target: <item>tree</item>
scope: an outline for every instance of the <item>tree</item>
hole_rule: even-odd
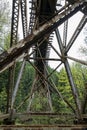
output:
[[[5,0],[4,1],[2,0],[0,2],[0,53],[6,49],[6,47],[4,48],[5,45],[9,44],[9,40],[8,41],[6,40],[11,38],[8,37],[8,36],[10,32],[10,11],[9,2],[8,2]]]
[[[7,0],[1,0],[0,3],[0,53],[1,53],[8,48],[5,46],[9,45],[10,41],[10,36],[9,38],[10,34],[9,36],[10,32],[10,11],[9,2],[8,4]],[[5,112],[6,106],[7,94],[6,93],[7,89],[8,77],[8,70],[6,70],[6,71],[0,74],[0,110],[3,112]]]

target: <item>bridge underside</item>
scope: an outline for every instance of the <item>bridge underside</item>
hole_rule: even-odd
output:
[[[69,64],[68,59],[70,59],[83,64],[87,66],[87,63],[81,60],[68,56],[68,53],[73,44],[86,23],[87,19],[86,13],[87,7],[87,1],[85,0],[70,0],[64,1],[64,6],[57,0],[33,0],[29,1],[31,5],[31,7],[29,27],[28,28],[27,21],[27,7],[26,5],[28,4],[26,0],[21,0],[21,1],[20,5],[21,9],[20,11],[19,4],[19,0],[14,0],[13,3],[12,24],[10,49],[4,52],[0,55],[0,72],[4,72],[3,71],[9,68],[9,77],[8,75],[9,83],[7,95],[7,105],[6,114],[1,116],[0,119],[3,119],[5,124],[5,121],[10,124],[12,119],[13,120],[16,118],[20,118],[21,121],[23,121],[22,119],[31,121],[33,116],[37,118],[41,113],[41,116],[45,117],[46,116],[51,118],[53,116],[61,119],[63,117],[56,114],[59,114],[57,113],[53,112],[52,99],[51,101],[52,95],[53,93],[58,95],[58,99],[59,99],[63,100],[66,105],[70,108],[71,112],[72,112],[70,116],[73,117],[73,121],[76,123],[86,124],[87,122],[86,107],[87,101],[87,93],[86,95],[84,91],[85,98],[83,102],[81,102],[79,95],[76,86],[74,82]],[[32,84],[30,92],[19,105],[16,109],[15,106],[14,108],[15,104],[16,97],[19,87],[25,66],[26,62],[27,62],[31,65],[32,65],[35,71],[35,77],[33,80],[33,84]],[[58,89],[54,83],[53,83],[51,78],[49,81],[49,77],[58,69],[61,64],[63,64],[65,68],[68,78],[70,86],[71,93],[73,100],[74,105],[66,99]],[[77,126],[73,125],[67,126],[47,126],[49,125],[45,126],[41,125],[43,126],[8,126],[10,127],[2,126],[0,128],[1,130],[6,129],[18,130],[23,129],[36,130],[40,129],[41,130],[48,130],[50,129],[61,130],[65,129],[70,130],[74,130],[78,129],[78,130],[87,128],[87,126]],[[34,112],[32,113],[31,109],[32,101],[34,100],[36,92],[38,97],[38,94],[40,99],[43,93],[48,100],[47,105],[48,107],[49,105],[49,112],[45,110],[42,113],[38,112]],[[81,19],[69,42],[67,42],[68,28],[68,22],[69,18],[70,18],[79,11],[83,14]],[[22,19],[21,19],[23,30],[23,40],[17,41],[18,27],[19,13],[21,10]],[[15,66],[16,62],[20,62],[20,58],[22,62],[18,76],[18,78],[15,84],[14,85]],[[48,71],[48,65],[50,60],[56,61],[58,62],[57,66],[50,74]],[[22,106],[29,99],[29,103],[26,109],[27,113],[25,113],[22,116],[23,113],[19,113]],[[64,33],[63,40],[62,39],[59,30],[60,24],[64,24],[64,28],[63,33]],[[52,44],[53,42],[54,32],[58,43],[59,50]],[[51,58],[49,57],[51,49],[53,49],[56,54],[57,54],[58,58]],[[40,92],[41,95],[39,95],[39,92]],[[42,103],[43,105],[43,100]]]

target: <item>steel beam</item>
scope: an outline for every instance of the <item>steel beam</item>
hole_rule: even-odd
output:
[[[72,92],[76,106],[76,110],[77,108],[76,113],[78,119],[82,119],[82,117],[81,113],[82,115],[81,110],[81,103],[79,99],[78,93],[74,82],[70,68],[68,61],[66,60],[64,63],[67,74],[70,84],[72,91]]]
[[[22,21],[23,33],[23,37],[26,37],[27,35],[27,30],[28,32],[27,27],[27,1],[25,0],[21,0],[21,9]]]
[[[79,100],[79,97],[77,92],[76,87],[74,83],[74,82],[68,61],[66,58],[64,59],[64,58],[62,59],[67,73],[67,76],[68,76],[69,82],[70,83],[71,89],[72,90],[73,96],[74,97],[74,101],[75,101],[76,107],[77,108],[77,111],[76,111],[77,117],[80,118],[80,119],[83,118],[81,117],[81,104]],[[61,40],[58,29],[55,30],[56,33],[56,36],[58,41],[58,44],[59,44],[60,50],[61,51],[62,57],[66,56],[67,54],[65,53],[65,46],[63,46],[63,44],[61,43]],[[59,39],[58,38],[59,38]],[[60,40],[59,40],[60,39]]]
[[[66,48],[66,52],[68,52],[72,46],[78,36],[83,28],[87,21],[87,16],[85,15],[84,15],[81,20],[79,24],[78,25],[78,26],[75,31],[70,40]]]
[[[63,46],[67,47],[66,46],[67,41],[67,37],[68,25],[68,20],[64,22],[64,26],[63,39]]]
[[[25,59],[24,60],[21,67],[20,72],[19,72],[16,84],[14,88],[12,96],[11,109],[13,109],[14,104],[17,93],[19,86],[20,81],[22,77],[23,72],[25,65],[26,62]]]
[[[17,41],[18,25],[19,17],[19,0],[13,0],[12,16],[11,33],[10,46],[11,47],[13,46],[16,45]],[[8,81],[9,83],[8,82],[7,93],[7,108],[6,113],[8,113],[8,112],[11,107],[12,92],[14,87],[14,82],[15,68],[15,61],[13,64],[9,69]]]
[[[7,129],[14,130],[86,130],[87,129],[87,125],[33,125],[35,126],[29,125],[30,126],[26,125],[22,125],[16,126],[18,125],[13,126],[15,125],[11,126],[10,125],[8,126],[0,126],[0,130],[6,130],[4,129],[9,130]]]
[[[30,64],[35,68],[36,71],[42,75],[42,77],[46,83],[47,82],[54,91],[54,92],[56,92],[58,95],[72,110],[75,113],[75,110],[72,105],[62,95],[57,88],[55,84],[51,78],[52,84],[48,80],[48,78],[53,74],[54,71],[46,77],[43,74],[41,74],[41,72],[29,61]],[[58,65],[58,68],[62,64]],[[27,100],[28,98],[25,99]],[[52,85],[52,84],[54,84]]]
[[[9,46],[12,46],[16,44],[17,44],[17,38],[18,32],[18,28],[19,14],[19,0],[13,0],[13,5],[12,10],[13,8],[12,13],[12,18],[11,31],[11,45]]]
[[[75,58],[74,58],[70,56],[64,56],[67,58],[74,61],[82,64],[87,66],[87,61],[82,60]]]
[[[52,18],[46,23],[40,27],[39,28],[39,29],[34,31],[32,35],[27,36],[24,40],[21,40],[15,47],[11,48],[6,52],[3,52],[0,56],[1,60],[0,58],[0,71],[5,70],[3,69],[7,68],[8,65],[8,68],[10,64],[11,66],[13,62],[21,55],[33,45],[39,40],[37,39],[39,39],[46,36],[46,35],[51,33],[53,31],[66,20],[72,16],[82,8],[85,6],[84,0],[83,2],[82,0],[79,4],[79,1],[77,2],[73,5],[68,8],[67,10],[67,14],[66,17],[64,11],[57,15]]]

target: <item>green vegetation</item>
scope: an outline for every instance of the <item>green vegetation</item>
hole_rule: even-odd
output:
[[[11,31],[10,27],[11,23],[10,25],[10,16],[11,12],[10,14],[11,10],[10,12],[9,2],[5,1],[7,0],[2,1],[4,0],[0,0],[0,53],[5,50],[9,48],[10,38],[10,29]]]
[[[15,110],[19,105],[23,100],[24,100],[26,96],[30,94],[31,87],[34,80],[35,72],[33,67],[27,62],[24,70],[22,78],[20,84],[16,99],[15,104]],[[61,72],[54,72],[50,78],[49,79],[51,83],[51,79],[54,79],[54,82],[57,88],[62,95],[64,99],[66,99],[74,108],[75,106],[75,105],[72,94],[71,88],[69,84],[67,76],[65,71],[63,67],[60,71]],[[82,102],[84,99],[85,89],[84,84],[86,83],[87,79],[87,69],[86,67],[79,64],[73,63],[71,67],[72,72],[75,83],[78,90],[79,96]],[[62,113],[69,113],[67,114],[73,113],[72,109],[65,103],[55,91],[51,88],[51,95],[53,108],[53,112]],[[8,79],[7,75],[8,71],[7,70],[1,74],[0,75],[0,109],[1,113],[4,113],[6,109],[6,99],[7,97],[6,92],[6,88],[8,84]],[[35,92],[35,96],[31,106],[31,111],[39,112],[48,110],[49,112],[49,104],[47,107],[47,99],[45,94],[45,96],[41,96],[41,94],[38,90],[38,92]],[[63,123],[65,119],[60,120],[60,118],[52,119],[48,118],[45,118],[44,121],[47,125],[48,120],[50,124],[52,122],[56,123],[61,122]],[[18,110],[17,112],[26,112],[29,102],[29,100],[27,100]],[[15,82],[17,78],[17,75],[19,71],[21,64],[21,62],[18,62],[16,66],[18,67],[16,67]],[[37,121],[35,117],[33,123],[43,122],[43,119],[42,121],[39,121],[43,118],[39,117],[38,116]],[[53,71],[51,68],[47,69],[51,72]],[[27,120],[30,122],[33,120]],[[18,119],[17,122],[19,122]],[[69,121],[70,123],[70,120]]]

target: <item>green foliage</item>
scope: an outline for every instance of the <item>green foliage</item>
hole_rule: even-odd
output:
[[[22,78],[20,84],[16,99],[15,106],[15,108],[17,108],[21,102],[25,99],[25,97],[29,95],[31,90],[32,85],[35,77],[35,71],[33,67],[27,62],[24,70]],[[54,72],[49,79],[50,82],[52,82],[51,86],[52,85],[54,85],[53,82],[52,81],[53,79],[56,87],[61,94],[62,94],[63,98],[67,100],[74,108],[75,106],[74,99],[73,99],[71,87],[70,87],[68,79],[64,68],[63,68],[59,71],[61,72]],[[74,80],[76,86],[78,90],[79,97],[83,102],[85,89],[84,85],[87,80],[87,69],[86,67],[79,64],[75,64],[74,62],[71,67],[72,73]],[[58,93],[55,92],[54,89],[51,88],[51,95],[53,108],[54,112],[63,113],[71,113],[72,111],[70,107],[64,102],[58,94]],[[36,93],[35,91],[35,96],[32,102],[31,108],[30,110],[38,112],[45,111],[49,111],[48,106],[49,108],[47,97],[46,99],[46,95],[43,95],[41,92],[37,91]],[[0,110],[1,112],[5,112],[6,106],[6,97],[7,99],[6,90],[8,82],[8,71],[6,71],[1,74],[0,75]],[[21,112],[25,112],[27,109],[28,103],[29,105],[29,100],[27,100],[21,107],[18,111]],[[15,81],[16,83],[17,78],[22,62],[18,62],[16,65]],[[58,119],[53,119],[52,122],[64,122],[64,120],[60,120],[57,118]],[[50,68],[48,68],[49,73],[51,73],[53,70]],[[34,122],[38,123],[40,117],[37,122],[35,118],[34,121]],[[45,122],[46,123],[49,121]]]
[[[10,37],[9,39],[10,34],[9,36],[10,32],[10,24],[11,26],[10,21],[10,10],[9,3],[5,0],[4,1],[2,0],[0,2],[0,53],[6,49],[8,48],[5,46],[9,46],[8,43],[9,45],[9,41]]]
[[[5,112],[6,108],[6,105],[7,101],[6,103],[7,97],[7,93],[6,95],[8,81],[8,71],[7,70],[5,71],[4,72],[0,74],[0,110],[1,112]]]
[[[54,83],[57,87],[59,78],[58,73],[57,71],[53,72],[53,69],[48,66],[48,77],[51,73],[51,77],[50,75],[49,80],[52,84],[53,86],[53,81]]]
[[[8,50],[10,46],[10,33],[6,34],[6,36],[4,38],[4,50]]]
[[[7,101],[6,103],[7,97],[5,88],[6,87],[2,88],[2,90],[0,94],[0,111],[4,113],[6,108],[6,105]]]
[[[35,91],[35,95],[34,98],[32,102],[31,109],[30,110],[34,112],[42,112],[47,111],[49,107],[48,106],[47,98],[45,94],[44,96],[43,93],[37,91],[36,93]],[[40,90],[43,91],[45,90]]]
[[[62,98],[59,96],[57,95],[59,94],[53,94],[53,98],[54,102],[53,100],[55,112],[56,111],[60,113],[63,112],[61,113],[65,113],[69,112],[67,113],[71,112],[71,108],[70,110],[68,106],[62,99],[63,97],[65,100],[66,98],[68,102],[73,103],[72,95],[71,88],[69,84],[69,82],[64,68],[62,68],[58,74],[58,83],[57,87],[58,91],[62,94]]]
[[[85,79],[87,76],[86,71],[87,73],[87,68],[84,66],[78,63],[79,64],[75,64],[75,62],[72,66],[72,72],[75,83],[76,87],[77,87],[78,93],[79,94],[81,99],[83,98],[84,92],[85,90],[84,86],[86,79]]]

